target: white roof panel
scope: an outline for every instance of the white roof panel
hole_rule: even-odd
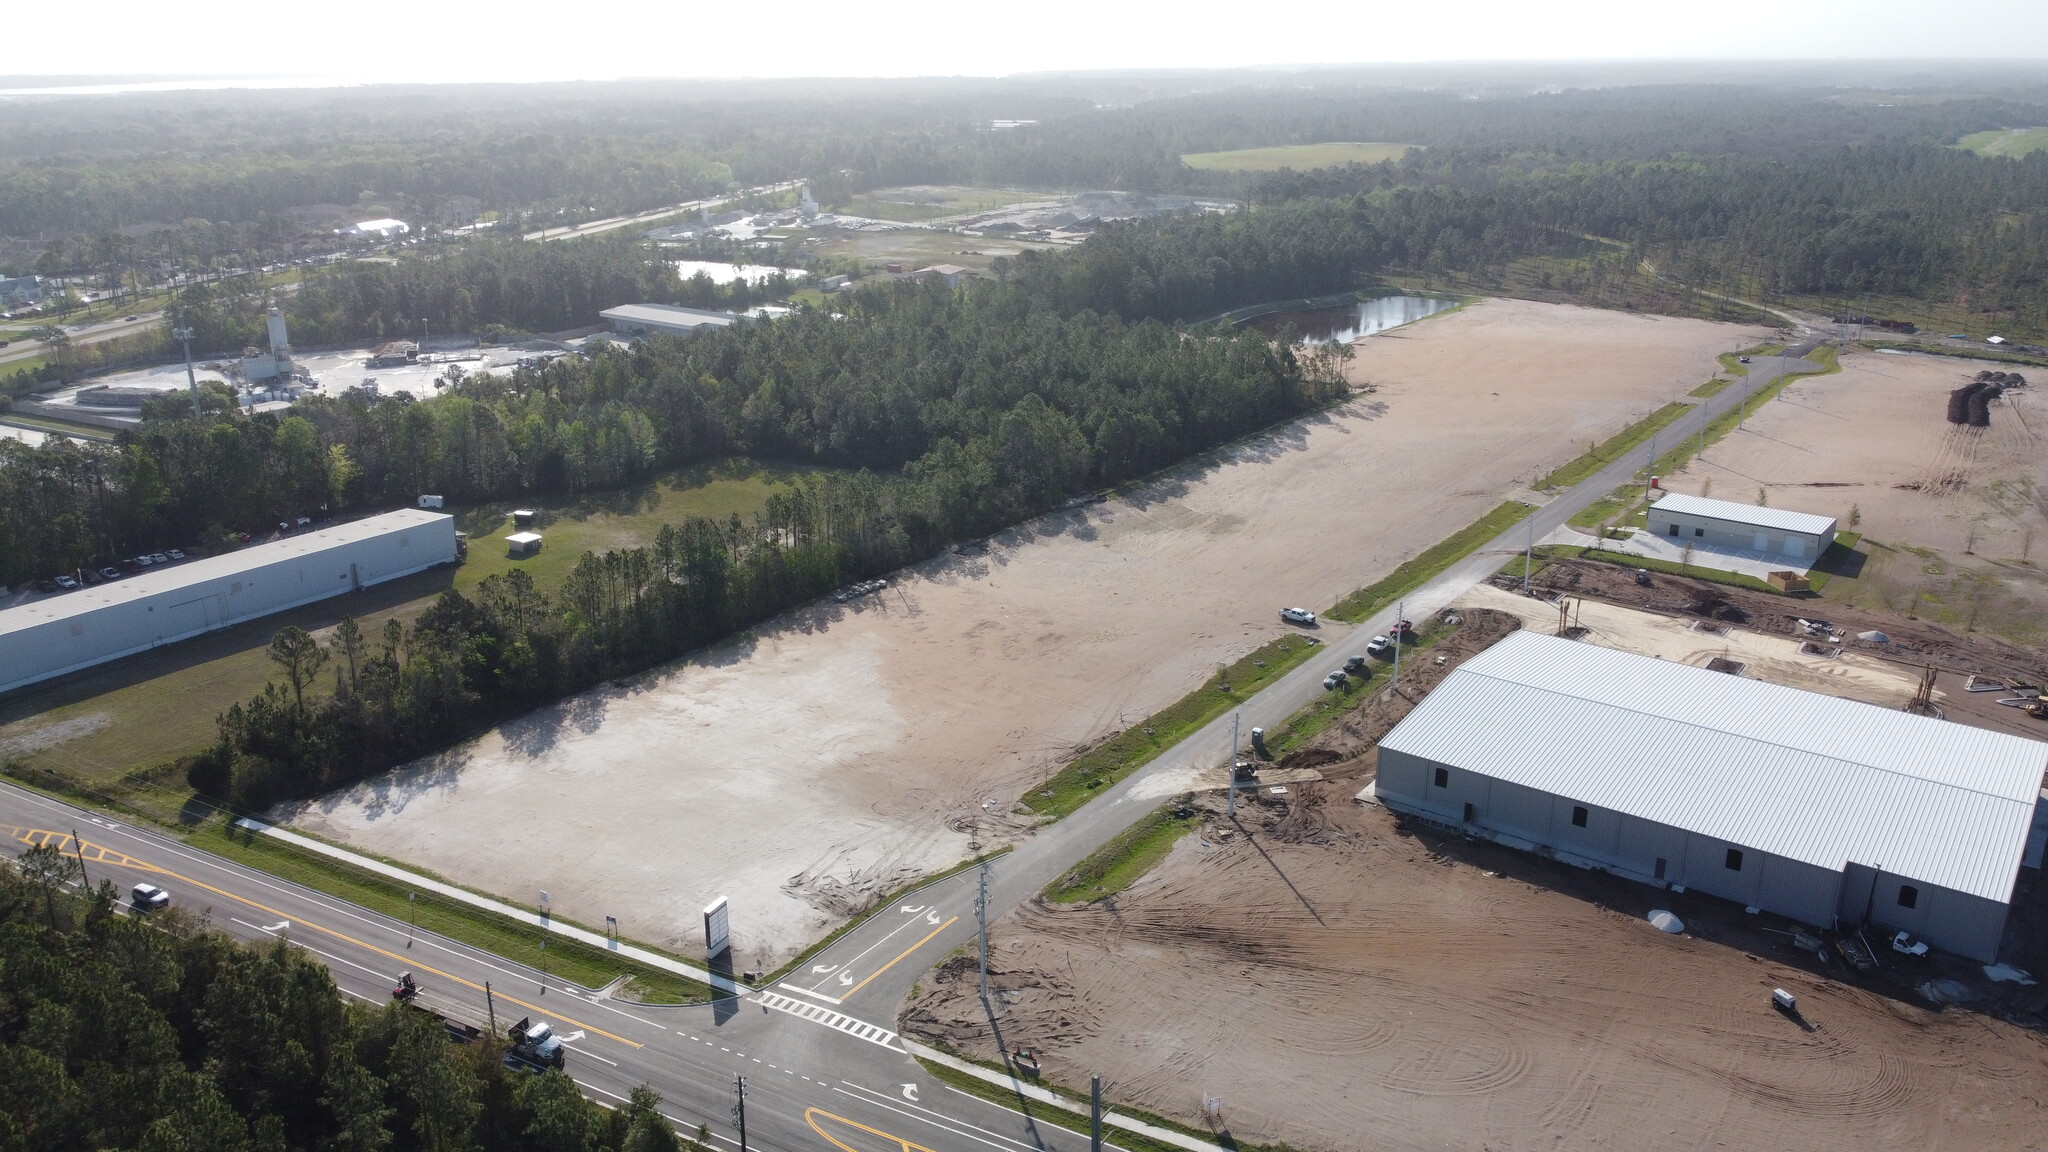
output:
[[[1837,871],[1852,861],[1999,902],[2009,901],[2048,761],[2046,743],[1526,631],[1512,634],[1456,670],[1384,739],[1382,747]]]
[[[1750,505],[1677,493],[1668,493],[1654,503],[1653,509],[1669,512],[1814,535],[1821,535],[1835,530],[1836,520],[1830,517],[1775,508]]]
[[[693,328],[706,326],[721,327],[729,325],[742,318],[733,313],[656,304],[628,304],[605,310],[600,313],[601,318],[613,321],[621,320],[675,327]]]
[[[352,521],[326,525],[272,541],[213,556],[144,571],[137,574],[40,599],[0,612],[0,636],[52,621],[86,615],[114,604],[130,602],[182,588],[202,585],[264,567],[289,557],[308,554],[387,535],[413,527],[450,519],[445,513],[415,509],[403,509]]]

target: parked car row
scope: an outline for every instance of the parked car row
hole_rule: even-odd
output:
[[[64,574],[35,581],[36,590],[46,593],[75,590],[81,587],[115,580],[127,575],[187,559],[187,553],[177,548],[170,548],[162,551],[139,555],[118,561],[115,565],[77,569],[77,575]]]

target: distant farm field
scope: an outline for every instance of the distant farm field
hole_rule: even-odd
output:
[[[1227,171],[1263,171],[1287,168],[1302,171],[1354,163],[1376,163],[1386,160],[1399,160],[1414,145],[1397,143],[1357,142],[1330,142],[1324,143],[1256,148],[1216,152],[1186,154],[1181,157],[1183,163],[1195,169]]]
[[[2030,127],[1985,131],[1963,136],[1957,146],[1988,157],[2021,157],[2038,150],[2048,149],[2048,127]]]

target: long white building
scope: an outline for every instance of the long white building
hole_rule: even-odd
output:
[[[454,518],[433,511],[403,510],[327,527],[229,553],[49,597],[0,612],[0,691],[5,691],[295,607],[457,561]]]
[[[1874,926],[1912,932],[1939,948],[1987,962],[1995,960],[2048,767],[2048,744],[1559,638],[1519,631],[1455,670],[1381,741],[1375,795],[1392,809],[1649,883],[1693,889],[1820,927]]]

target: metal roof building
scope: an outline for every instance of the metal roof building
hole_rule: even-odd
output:
[[[1457,669],[1381,742],[1376,793],[1385,804],[1638,879],[1693,888],[1821,926],[1873,923],[1912,932],[1951,952],[1994,960],[2048,764],[2048,744],[1558,638],[1520,631]]]
[[[658,304],[628,304],[601,311],[600,318],[612,324],[614,331],[624,335],[644,335],[651,332],[675,335],[689,335],[700,331],[726,327],[742,318],[738,314]]]
[[[407,509],[320,528],[266,543],[64,593],[0,611],[0,691],[5,691],[457,560],[454,518],[440,513]]]
[[[1647,514],[1647,531],[1678,543],[1691,543],[1721,551],[1781,555],[1789,558],[1809,560],[1818,557],[1835,538],[1837,522],[1831,517],[1668,492],[1651,506]]]

